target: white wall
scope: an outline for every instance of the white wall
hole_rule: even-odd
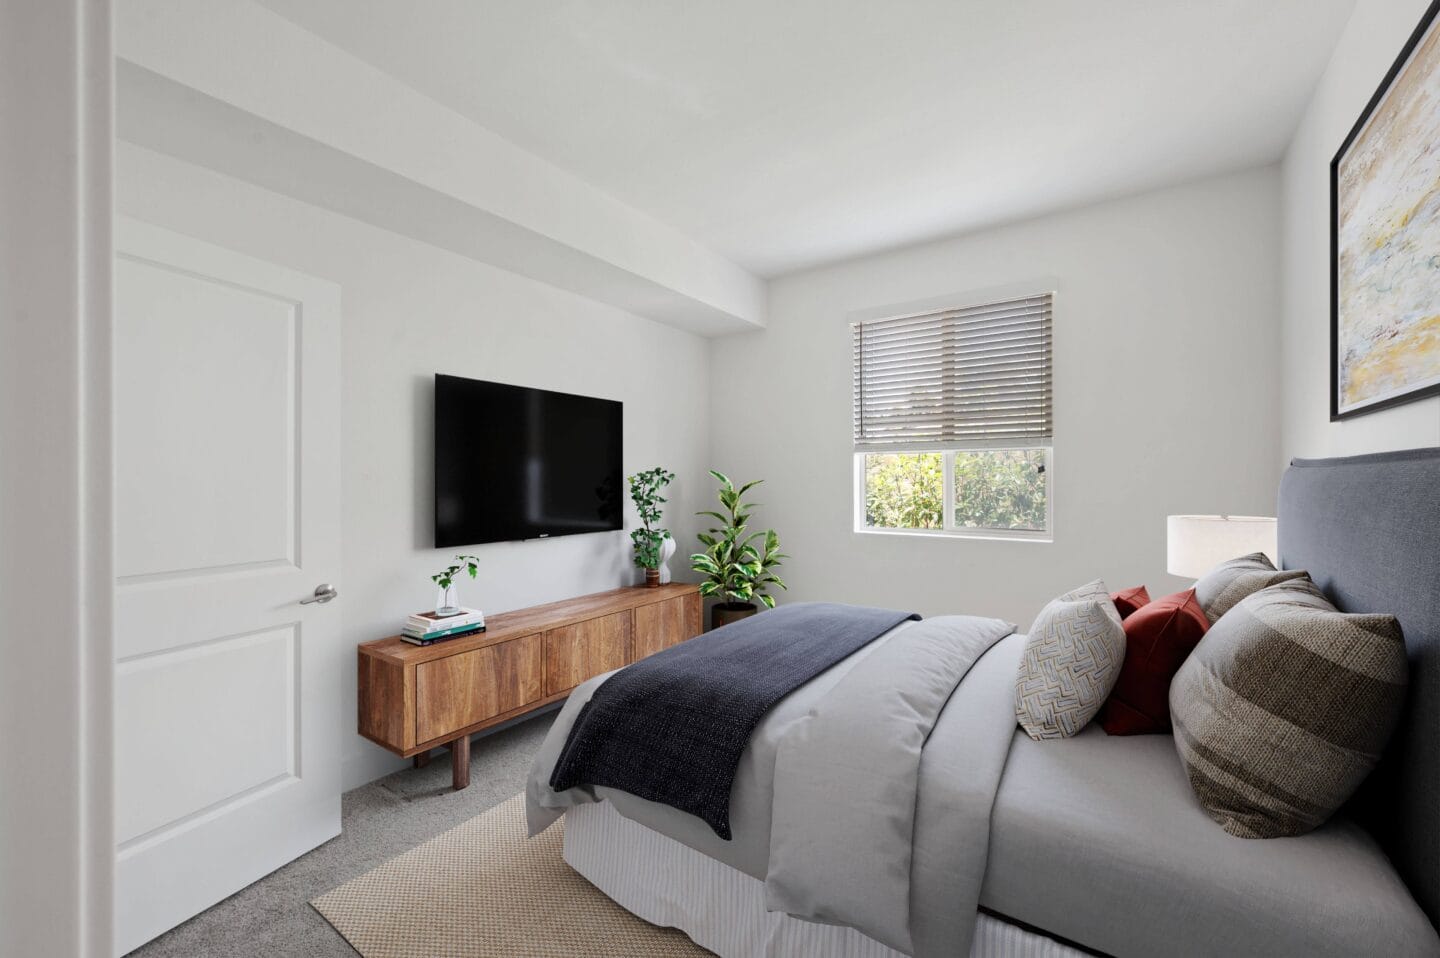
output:
[[[1319,457],[1435,445],[1440,444],[1440,398],[1432,398],[1336,423],[1329,422],[1329,334],[1330,312],[1329,163],[1426,10],[1430,0],[1360,0],[1288,150],[1283,165],[1284,264],[1283,269],[1283,379],[1284,409],[1281,450],[1283,457]]]
[[[620,399],[625,403],[625,466],[627,472],[661,463],[678,473],[666,519],[686,549],[697,526],[693,514],[709,496],[707,341],[689,334],[123,142],[117,155],[119,212],[339,283],[342,289],[342,505],[344,558],[333,579],[342,595],[335,605],[347,645],[395,633],[404,614],[433,604],[434,590],[428,579],[449,553],[431,549],[432,377],[437,371]],[[461,584],[462,601],[496,612],[636,582],[626,532],[474,547],[482,562],[479,581]],[[347,675],[345,785],[351,788],[397,766],[399,760],[355,735],[354,675]]]
[[[791,558],[784,570],[793,600],[827,599],[906,607],[925,613],[964,612],[1008,617],[1025,627],[1046,599],[1098,576],[1116,588],[1144,582],[1157,596],[1186,584],[1164,574],[1165,515],[1180,512],[1272,513],[1279,468],[1279,175],[1273,167],[1217,178],[790,276],[772,283],[768,330],[718,340],[712,355],[713,459],[736,479],[764,478],[757,521],[776,527]],[[860,534],[852,532],[851,347],[847,313],[870,308],[992,288],[1048,277],[1055,280],[1056,431],[1054,461],[1055,538],[1053,544]]]
[[[432,601],[428,576],[446,555],[430,548],[430,385],[436,371],[620,398],[626,402],[626,469],[663,464],[679,472],[668,519],[680,537],[680,569],[697,525],[692,512],[709,504],[711,464],[741,479],[762,478],[760,520],[778,527],[788,553],[789,600],[830,598],[911,607],[926,613],[968,611],[1007,616],[1024,625],[1047,597],[1099,575],[1118,587],[1145,581],[1157,595],[1184,585],[1163,573],[1164,515],[1177,511],[1271,513],[1279,466],[1279,172],[1274,168],[1244,172],[781,278],[771,285],[769,330],[708,341],[134,145],[121,143],[117,159],[119,212],[337,282],[343,288],[343,506],[345,559],[336,575],[346,644],[391,634],[402,615]],[[852,532],[849,312],[1042,279],[1056,281],[1057,429],[1054,476],[1056,537],[1053,544],[861,535]],[[631,582],[628,539],[618,534],[480,547],[482,580],[463,589],[464,599],[495,612]],[[353,735],[345,760],[345,782],[352,787],[396,766],[393,757]],[[344,723],[354,727],[352,690]]]

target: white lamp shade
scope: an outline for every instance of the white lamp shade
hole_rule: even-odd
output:
[[[1188,578],[1199,578],[1221,562],[1256,552],[1264,552],[1274,563],[1277,552],[1276,518],[1266,517],[1203,515],[1173,515],[1167,517],[1167,572]]]

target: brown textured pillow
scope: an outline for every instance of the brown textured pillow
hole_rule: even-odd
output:
[[[1305,571],[1278,571],[1264,553],[1257,552],[1221,563],[1195,583],[1196,598],[1211,624],[1246,597],[1272,585],[1309,576]]]
[[[1339,808],[1374,767],[1398,719],[1406,690],[1407,662],[1400,625],[1392,615],[1340,613],[1307,578],[1267,588],[1242,600],[1210,629],[1172,681],[1169,698],[1176,748],[1201,806],[1229,833],[1249,839],[1298,835],[1317,827]]]

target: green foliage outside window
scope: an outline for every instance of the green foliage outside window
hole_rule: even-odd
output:
[[[952,465],[954,528],[1018,531],[1045,531],[1047,513],[1044,449],[988,450],[954,453]],[[945,499],[944,459],[946,452],[872,454],[865,457],[865,525],[876,528],[911,529],[944,529]]]
[[[943,453],[902,453],[867,455],[865,459],[865,495],[866,525],[879,528],[916,529],[943,529],[944,490]]]
[[[956,527],[1022,531],[1043,531],[1046,526],[1046,497],[1045,454],[1042,449],[955,453],[953,468],[955,523]]]

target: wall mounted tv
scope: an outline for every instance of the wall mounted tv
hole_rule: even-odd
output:
[[[622,402],[445,375],[435,375],[435,546],[441,548],[622,529],[623,519],[622,434]]]

